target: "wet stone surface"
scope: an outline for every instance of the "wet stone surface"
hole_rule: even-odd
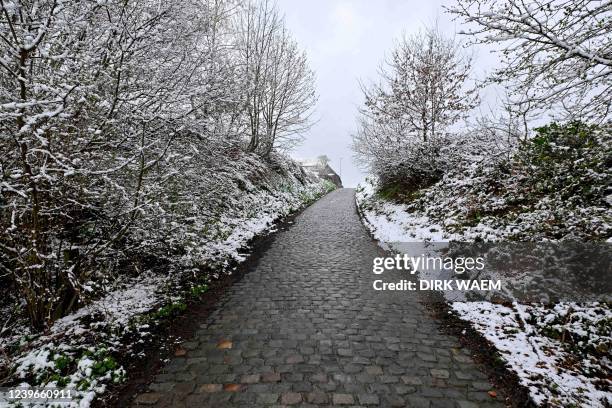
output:
[[[270,248],[264,253],[256,266],[228,291],[215,311],[202,325],[195,338],[184,344],[185,355],[172,358],[154,379],[147,392],[136,396],[132,406],[170,407],[349,406],[420,407],[475,407],[504,406],[501,402],[489,397],[487,379],[456,339],[439,331],[438,323],[430,317],[414,292],[377,292],[372,289],[372,258],[384,255],[361,224],[355,208],[354,189],[341,189],[327,195],[300,214],[289,229],[278,233]]]

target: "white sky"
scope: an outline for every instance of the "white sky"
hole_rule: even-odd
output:
[[[353,161],[350,147],[351,135],[356,128],[357,108],[362,101],[358,80],[366,82],[375,79],[378,66],[393,45],[394,40],[404,33],[410,34],[425,26],[434,24],[437,19],[440,30],[453,36],[457,25],[442,8],[443,0],[277,0],[279,9],[285,16],[288,27],[302,48],[306,50],[310,64],[317,76],[319,99],[315,117],[318,121],[305,136],[307,140],[291,154],[297,158],[313,158],[326,153],[331,159],[331,166],[340,173],[340,158],[343,184],[347,187],[354,187],[364,176]],[[477,67],[474,72],[481,77],[484,65],[483,57],[490,64],[492,57],[487,53],[478,53],[475,60]]]

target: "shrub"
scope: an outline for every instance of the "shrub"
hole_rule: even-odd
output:
[[[559,239],[570,238],[595,239],[607,239],[610,235],[609,199],[612,162],[612,135],[610,126],[597,126],[576,122],[562,124],[552,123],[537,129],[533,138],[521,142],[505,154],[495,155],[471,155],[469,150],[458,151],[459,158],[449,169],[441,181],[425,191],[422,197],[411,204],[411,209],[423,211],[434,221],[446,226],[452,232],[460,232],[467,228],[477,227],[485,236],[493,231],[506,237],[531,240],[540,238]]]
[[[525,177],[519,192],[529,193],[534,199],[549,194],[557,195],[562,199],[571,201],[575,204],[602,204],[610,178],[609,169],[612,168],[612,143],[611,132],[609,128],[585,124],[577,121],[562,125],[554,123],[536,129],[536,136],[521,146],[517,158],[517,168]]]
[[[431,186],[440,180],[447,170],[449,162],[443,147],[447,139],[440,137],[426,142],[416,142],[403,146],[394,156],[372,161],[372,169],[379,179],[379,193],[397,200],[403,194],[412,192]]]

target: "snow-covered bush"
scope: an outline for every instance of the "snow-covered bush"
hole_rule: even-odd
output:
[[[228,77],[208,70],[202,59],[213,54],[216,46],[207,46],[217,11],[205,2],[168,1],[161,5],[142,0],[125,2],[111,0],[107,2],[73,1],[12,1],[2,3],[0,30],[6,41],[0,72],[0,120],[0,212],[2,265],[23,297],[32,324],[38,328],[74,309],[85,296],[83,283],[114,268],[119,258],[114,256],[136,221],[148,207],[154,206],[168,173],[158,172],[164,161],[180,162],[185,154],[173,144],[179,135],[194,140],[207,129],[187,116],[201,104],[220,96],[209,88],[224,88]]]
[[[437,137],[427,142],[417,141],[398,146],[395,154],[386,160],[372,160],[371,169],[378,177],[381,187],[381,193],[393,199],[398,199],[402,193],[409,193],[430,186],[440,180],[446,171],[449,162],[444,150],[446,138]]]
[[[430,188],[421,192],[420,197],[408,205],[412,210],[423,211],[435,222],[439,222],[450,232],[460,232],[479,226],[488,231],[492,228],[503,236],[529,240],[541,237],[555,239],[575,237],[593,239],[607,239],[611,232],[608,210],[610,170],[611,135],[609,127],[590,126],[579,123],[571,123],[564,125],[552,124],[538,129],[535,137],[521,144],[506,158],[502,155],[495,159],[475,160],[474,156],[449,172],[442,180]]]
[[[231,149],[212,160],[201,161],[197,156],[191,159],[188,167],[168,180],[168,187],[161,192],[165,197],[136,221],[126,248],[138,251],[127,258],[142,257],[152,259],[167,269],[176,267],[187,270],[223,272],[229,262],[242,260],[241,247],[259,231],[262,224],[271,223],[281,215],[285,215],[329,190],[330,186],[311,174],[306,172],[294,162],[282,154],[274,153],[265,162],[257,154],[244,152],[240,149]]]

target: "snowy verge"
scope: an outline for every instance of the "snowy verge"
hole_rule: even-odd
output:
[[[457,239],[458,235],[446,232],[443,227],[433,222],[424,214],[411,213],[405,205],[394,203],[376,198],[375,187],[371,180],[367,179],[364,183],[360,184],[356,190],[356,201],[364,222],[376,240],[385,245],[395,242],[416,242],[421,241],[442,242]]]
[[[609,357],[600,353],[590,353],[586,343],[596,343],[602,350],[610,346],[610,332],[604,330],[611,316],[610,308],[605,305],[595,304],[583,305],[572,303],[560,303],[553,306],[516,304],[509,306],[494,304],[487,302],[452,302],[451,307],[461,319],[469,321],[473,327],[495,346],[500,356],[518,376],[522,385],[528,388],[531,397],[535,403],[542,406],[563,407],[606,407],[612,402],[611,384],[607,377],[612,367]],[[581,338],[575,346],[569,348],[558,337]]]
[[[604,407],[612,404],[612,383],[609,377],[612,367],[609,353],[612,348],[612,311],[608,304],[594,304],[558,303],[553,305],[523,304],[501,305],[485,302],[451,302],[450,306],[459,318],[467,321],[496,348],[509,369],[515,372],[535,403],[542,406],[565,407],[579,406]],[[494,242],[505,235],[504,231],[497,231],[486,225],[480,224],[464,229],[461,233],[453,232],[438,223],[432,222],[425,211],[419,211],[407,205],[389,202],[376,195],[375,183],[368,179],[357,188],[356,200],[363,222],[383,248],[398,252],[400,248],[392,243],[401,242],[428,242],[471,241],[478,237]]]

